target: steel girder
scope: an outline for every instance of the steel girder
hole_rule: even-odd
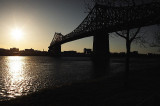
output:
[[[78,39],[89,36],[93,36],[93,32],[97,32],[99,31],[106,30],[108,33],[117,31],[122,30],[141,27],[146,26],[157,24],[159,24],[160,18],[159,14],[160,10],[160,3],[158,2],[154,2],[152,3],[135,6],[116,7],[107,6],[98,4],[96,4],[87,16],[78,27],[71,32],[72,33],[67,34],[64,36],[60,33],[55,33],[54,37],[49,47],[51,47],[55,45],[57,43],[63,44],[64,43]]]

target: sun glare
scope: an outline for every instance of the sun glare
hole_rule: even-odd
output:
[[[21,29],[17,28],[16,28],[12,30],[11,35],[12,35],[14,39],[18,40],[22,38],[23,34],[23,31]]]

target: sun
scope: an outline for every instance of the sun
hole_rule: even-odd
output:
[[[19,40],[21,39],[23,35],[23,32],[20,28],[16,28],[11,31],[11,35],[12,35],[14,39]]]

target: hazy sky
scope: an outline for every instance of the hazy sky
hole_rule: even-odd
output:
[[[60,32],[64,35],[65,35],[75,29],[83,20],[86,16],[87,14],[83,12],[85,11],[84,6],[84,0],[0,0],[0,37],[1,35],[0,44],[0,48],[4,48],[8,49],[14,47],[20,48],[21,50],[27,48],[32,48],[38,50],[43,50],[43,49],[47,51],[51,41],[55,32]],[[83,48],[92,48],[93,42],[93,37],[88,37],[90,38],[86,38],[68,43],[62,45],[62,51],[67,50],[75,50],[81,52],[83,51]],[[125,51],[125,40],[118,38],[114,37],[110,37],[110,48],[111,52],[120,52]],[[137,50],[142,53],[151,52],[156,52],[157,50],[153,48],[140,48],[139,45],[133,45],[132,50]],[[17,40],[11,35],[12,31],[16,28],[22,29],[23,35],[21,39]],[[154,28],[150,27],[145,31],[145,35],[150,38],[151,34],[150,32],[155,29],[159,27],[155,26]]]

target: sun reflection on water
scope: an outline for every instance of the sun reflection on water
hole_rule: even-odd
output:
[[[24,74],[23,67],[23,58],[17,57],[9,57],[9,61],[10,60],[8,64],[9,69],[9,73],[7,74],[10,74],[11,78],[11,83],[13,84],[19,81],[22,81],[24,79],[23,72]]]
[[[26,86],[25,85],[24,67],[25,65],[24,61],[24,57],[14,56],[9,57],[7,58],[8,62],[7,63],[8,68],[6,72],[5,85],[5,90],[6,90],[4,94],[5,95],[7,96],[5,97],[12,97],[21,96],[23,94],[23,90],[24,91]]]

